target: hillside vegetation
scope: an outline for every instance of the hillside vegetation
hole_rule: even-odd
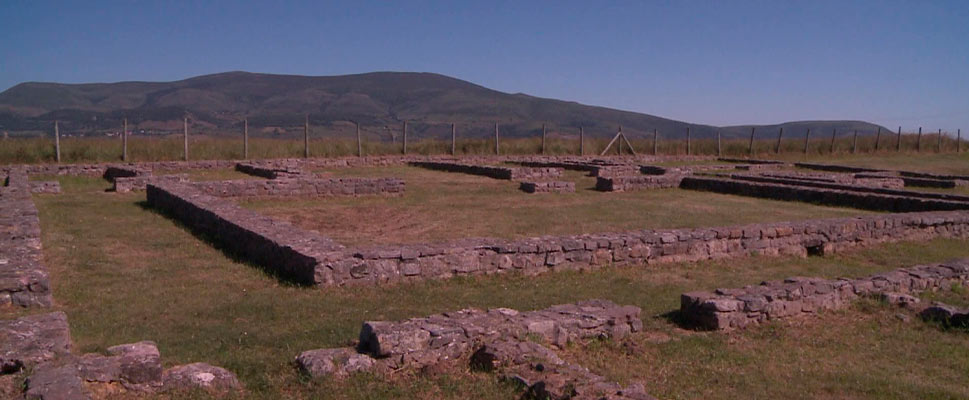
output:
[[[27,82],[0,93],[0,130],[51,132],[53,121],[58,120],[65,132],[118,130],[124,117],[128,119],[131,129],[170,132],[181,129],[183,116],[189,116],[193,129],[215,133],[241,130],[244,118],[249,118],[251,133],[267,135],[301,128],[307,115],[311,124],[352,132],[346,121],[356,121],[369,128],[387,127],[390,134],[400,129],[402,121],[411,122],[410,132],[417,136],[442,138],[450,134],[449,123],[462,124],[462,134],[472,137],[493,136],[494,123],[500,123],[503,136],[517,137],[541,134],[542,124],[547,124],[550,136],[576,136],[581,126],[590,137],[609,137],[621,126],[630,137],[651,137],[654,129],[666,137],[685,137],[688,126],[694,138],[714,138],[718,127],[672,120],[651,115],[580,104],[573,102],[500,92],[458,79],[433,73],[382,72],[337,76],[305,76],[228,72],[169,82],[136,82],[69,84]],[[762,128],[773,135],[783,125],[791,133],[802,134],[807,127],[829,135],[833,128],[845,134],[857,130],[864,135],[874,133],[879,126],[859,121],[804,121]],[[723,128],[724,137],[747,137],[749,126]]]

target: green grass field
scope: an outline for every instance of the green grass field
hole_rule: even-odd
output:
[[[68,313],[77,352],[102,351],[110,345],[148,339],[158,342],[166,366],[201,360],[235,371],[248,388],[250,398],[298,398],[379,399],[402,398],[459,399],[504,399],[516,396],[514,390],[487,373],[472,373],[464,365],[429,373],[411,372],[388,377],[363,375],[343,381],[309,381],[298,376],[291,361],[302,350],[348,345],[356,337],[362,321],[414,317],[466,307],[508,307],[527,310],[596,297],[642,307],[646,330],[622,342],[594,341],[567,349],[565,356],[622,383],[641,381],[652,395],[672,399],[879,398],[969,398],[969,334],[945,330],[917,320],[902,322],[888,306],[865,301],[848,310],[825,313],[818,318],[775,323],[731,334],[693,332],[679,328],[664,316],[678,307],[680,292],[738,286],[791,276],[860,276],[904,266],[965,256],[969,241],[942,239],[917,243],[888,244],[842,254],[812,258],[766,257],[645,267],[607,267],[596,271],[551,273],[533,277],[510,274],[374,287],[316,289],[287,285],[225,254],[169,219],[144,206],[144,193],[118,194],[104,191],[110,184],[95,178],[60,177],[64,194],[34,196],[41,215],[43,240],[57,306]],[[937,295],[966,305],[969,295],[964,291]],[[811,209],[805,205],[781,203],[789,209]]]

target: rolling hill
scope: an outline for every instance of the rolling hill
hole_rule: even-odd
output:
[[[277,130],[301,126],[307,115],[314,126],[347,126],[346,121],[357,121],[367,127],[397,127],[406,119],[415,135],[442,136],[449,133],[449,122],[459,124],[463,136],[491,136],[496,121],[500,124],[503,136],[537,135],[543,123],[548,124],[550,135],[575,136],[580,126],[591,136],[611,136],[620,124],[629,136],[650,136],[655,128],[665,138],[685,137],[688,126],[696,138],[714,137],[718,127],[688,123],[645,114],[580,104],[573,102],[500,92],[461,80],[433,73],[382,72],[337,76],[306,76],[227,72],[171,82],[135,82],[72,84],[26,82],[0,93],[0,129],[12,131],[48,130],[55,119],[74,131],[117,130],[125,117],[134,129],[177,131],[185,114],[192,119],[193,129],[211,132],[230,132],[239,130],[244,118],[248,118],[251,127]],[[764,132],[774,132],[781,127],[793,133],[809,128],[822,132],[837,128],[841,132],[873,133],[879,126],[861,121],[801,121],[757,128]],[[722,127],[723,137],[747,137],[750,126]]]

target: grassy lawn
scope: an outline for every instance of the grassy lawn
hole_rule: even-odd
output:
[[[965,256],[969,241],[949,240],[895,244],[820,258],[756,258],[648,267],[604,268],[596,271],[551,273],[533,278],[514,274],[466,278],[394,286],[320,289],[288,286],[214,248],[174,222],[143,206],[144,195],[107,193],[108,182],[93,178],[60,177],[64,194],[34,196],[41,213],[43,240],[58,308],[68,313],[76,351],[102,351],[110,345],[148,339],[157,341],[166,365],[202,361],[225,367],[237,373],[253,398],[300,398],[378,399],[403,398],[460,399],[505,399],[515,396],[512,388],[498,382],[494,376],[457,367],[438,373],[409,373],[387,378],[363,375],[344,381],[309,381],[299,378],[290,362],[301,350],[348,345],[357,335],[362,320],[401,319],[468,307],[509,307],[524,310],[592,298],[604,298],[641,307],[647,330],[622,343],[600,342],[570,348],[565,354],[598,372],[625,382],[642,381],[649,392],[662,398],[969,398],[969,333],[945,330],[917,321],[902,323],[888,307],[867,301],[850,310],[827,313],[817,319],[771,324],[735,334],[700,333],[678,329],[664,315],[678,308],[680,292],[738,286],[791,276],[859,276],[908,265]],[[756,211],[769,215],[782,209],[821,210],[791,203],[780,203],[771,210],[756,202]],[[557,196],[531,197],[520,196],[555,205]],[[964,292],[945,295],[965,303],[969,301]],[[467,179],[461,174],[443,174],[445,179]],[[513,184],[496,181],[495,190]]]
[[[356,198],[250,199],[239,202],[244,206],[275,217],[288,220],[301,227],[318,231],[342,243],[350,245],[382,243],[434,242],[469,237],[519,238],[536,236],[625,231],[652,228],[695,227],[861,215],[867,212],[846,208],[827,207],[676,189],[650,190],[621,193],[604,193],[593,190],[595,180],[578,172],[567,171],[565,178],[576,182],[576,194],[527,194],[518,190],[517,183],[464,174],[434,171],[411,167],[358,168],[321,171],[326,176],[392,176],[404,179],[407,186],[403,197],[372,196]]]
[[[195,169],[173,170],[158,171],[155,175],[180,174],[186,174],[192,181],[209,181],[228,180],[251,179],[265,179],[265,178],[243,173],[230,168],[223,168],[221,169]]]

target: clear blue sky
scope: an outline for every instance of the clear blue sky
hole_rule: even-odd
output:
[[[3,0],[0,4],[0,90],[24,81],[109,82],[128,80],[166,81],[231,70],[308,75],[333,75],[385,70],[438,72],[507,92],[519,92],[653,114],[691,122],[723,125],[811,119],[859,119],[907,129],[923,125],[927,130],[969,128],[969,1],[679,1],[675,2],[627,1],[324,2],[132,1],[116,2]]]

